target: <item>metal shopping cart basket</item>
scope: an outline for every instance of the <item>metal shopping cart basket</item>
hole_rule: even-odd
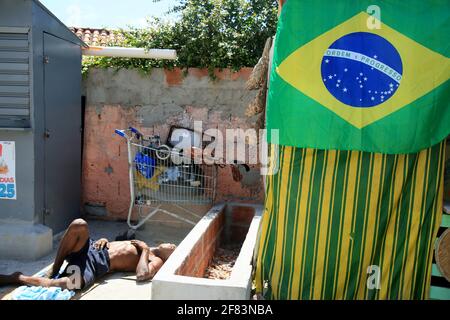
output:
[[[194,226],[201,216],[185,207],[187,205],[198,205],[211,204],[215,198],[217,167],[213,165],[197,164],[189,156],[184,155],[181,150],[162,145],[158,136],[145,136],[135,128],[131,127],[124,130],[115,130],[115,133],[127,140],[130,189],[130,204],[127,221],[132,233],[158,212],[162,212]],[[161,207],[164,203],[178,208],[188,214],[183,216]],[[136,206],[138,211],[138,224],[132,224],[132,213]]]

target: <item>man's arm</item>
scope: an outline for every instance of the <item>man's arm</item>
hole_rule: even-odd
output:
[[[141,254],[140,259],[136,268],[136,276],[138,281],[145,281],[151,278],[152,277],[151,273],[149,269],[148,261],[150,253],[150,252],[149,248],[144,248],[141,252]]]
[[[150,278],[148,279],[152,279],[159,270],[163,266],[164,262],[162,259],[156,256],[151,256],[150,259],[150,263],[148,263],[149,270],[149,274]]]
[[[136,268],[136,275],[138,281],[144,281],[152,279],[153,277],[162,265],[162,260],[154,256],[150,249],[144,242],[137,240],[132,240],[131,242],[141,253],[139,261]],[[161,265],[155,260],[157,259],[161,260]],[[151,257],[151,261],[149,264],[150,255]]]

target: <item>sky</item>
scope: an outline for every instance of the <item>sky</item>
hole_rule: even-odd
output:
[[[177,4],[178,0],[162,0],[156,3],[151,0],[39,0],[45,6],[65,24],[69,27],[80,27],[103,28],[115,29],[122,28],[126,29],[128,26],[139,27],[146,27],[146,18],[150,16],[155,16],[167,19],[173,19],[173,16],[164,16],[168,9]]]

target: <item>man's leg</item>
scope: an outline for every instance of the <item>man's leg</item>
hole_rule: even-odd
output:
[[[66,257],[70,254],[78,251],[82,249],[86,242],[89,238],[89,232],[88,225],[86,221],[82,219],[76,219],[70,224],[63,237],[60,243],[54,263],[51,272],[50,276],[52,277],[56,275],[59,271]]]
[[[58,279],[50,279],[42,277],[25,276],[19,272],[17,272],[10,275],[0,275],[0,286],[5,285],[26,285],[31,286],[54,287],[59,287],[63,289],[67,289],[71,283],[69,278],[65,277]]]
[[[65,259],[69,254],[81,250],[89,238],[89,232],[87,222],[82,219],[76,219],[70,224],[63,237],[60,243],[54,263],[50,273],[52,277],[58,273]],[[43,277],[26,276],[19,272],[8,275],[0,275],[0,285],[24,285],[50,287],[54,286],[66,289],[70,282],[69,278],[65,277],[58,279],[50,279]]]
[[[15,272],[15,273],[8,275],[4,275],[0,274],[0,286],[5,285],[19,284],[18,283],[18,279],[21,274],[20,272]]]

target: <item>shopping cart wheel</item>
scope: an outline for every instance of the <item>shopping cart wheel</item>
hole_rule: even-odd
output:
[[[123,233],[122,233],[115,238],[115,241],[121,241],[132,240],[136,238],[135,234],[135,230],[131,229],[128,229],[128,230]]]

